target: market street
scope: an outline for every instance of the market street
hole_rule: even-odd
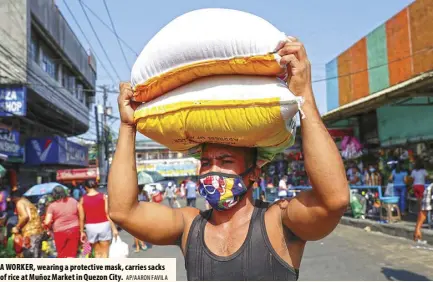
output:
[[[413,249],[413,241],[372,232],[367,232],[361,229],[340,225],[332,234],[323,240],[308,243],[304,255],[300,272],[299,280],[407,280],[413,280],[424,281],[433,279],[433,251],[417,249]],[[157,258],[166,257],[177,257],[177,280],[186,280],[186,274],[184,268],[184,261],[180,250],[176,247],[166,247],[154,246],[150,249],[136,254],[132,250],[133,239],[128,233],[128,237],[122,231],[121,236],[131,247],[129,257]],[[198,202],[199,207],[204,207],[201,198]]]

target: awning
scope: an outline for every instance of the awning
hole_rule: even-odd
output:
[[[433,91],[430,89],[433,88],[433,71],[425,73],[403,82],[363,98],[357,100],[342,106],[327,113],[322,116],[323,121],[334,121],[343,119],[374,110],[393,101],[406,98],[428,96],[433,96]]]

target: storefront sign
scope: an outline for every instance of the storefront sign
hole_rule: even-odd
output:
[[[16,87],[14,88],[4,88],[0,89],[0,116],[12,116],[16,115],[21,116],[26,116],[26,87]]]
[[[136,171],[155,171],[159,173],[165,177],[174,177],[193,176],[197,175],[199,167],[197,163],[191,162],[185,162],[181,163],[163,163],[147,164],[139,165]]]
[[[98,168],[85,168],[83,169],[78,169],[62,170],[58,170],[57,173],[57,181],[63,181],[82,180],[93,179],[98,180],[99,178],[99,173]]]
[[[62,138],[59,138],[59,159],[61,163],[69,164],[73,164],[83,166],[87,166],[88,164],[88,149],[85,147],[75,143]]]
[[[18,130],[14,130],[9,127],[9,126],[2,124],[0,124],[0,154],[4,155],[8,157],[22,157],[23,155],[23,148],[20,144],[20,133]]]
[[[26,164],[31,165],[51,164],[52,165],[69,165],[82,166],[84,167],[88,165],[88,149],[85,147],[60,137],[56,136],[54,137],[28,139],[26,143]]]

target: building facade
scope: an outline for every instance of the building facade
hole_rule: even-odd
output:
[[[67,137],[85,133],[89,128],[89,109],[95,98],[96,64],[92,56],[80,43],[53,0],[0,0],[0,62],[0,105],[1,127],[4,139],[0,141],[0,152],[6,155],[5,166],[19,171],[18,178],[22,185],[30,185],[35,182],[55,180],[57,168],[71,166],[87,166],[87,149],[83,147],[66,140]],[[65,157],[50,155],[55,148],[61,151]]]
[[[433,0],[417,0],[358,41],[352,46],[326,65],[327,87],[327,113],[322,117],[329,127],[352,127],[367,149],[407,146],[423,143],[422,148],[432,148],[433,134],[433,62]]]

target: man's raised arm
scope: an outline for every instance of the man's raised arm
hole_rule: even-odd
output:
[[[337,225],[347,207],[349,200],[349,190],[342,159],[335,143],[328,132],[317,109],[312,89],[311,78],[311,68],[303,45],[292,37],[292,42],[287,43],[279,53],[282,57],[281,62],[288,65],[289,73],[288,87],[295,95],[304,97],[305,102],[302,108],[305,118],[301,120],[301,129],[305,167],[313,189],[307,192],[301,193],[287,204],[287,208],[282,210],[283,223],[303,240],[318,240],[329,234]]]
[[[138,186],[135,151],[136,130],[133,121],[134,106],[131,100],[133,93],[129,83],[121,83],[120,88],[120,94],[118,100],[121,122],[118,141],[116,150],[110,170],[108,182],[108,204],[109,216],[113,221],[135,237],[147,242],[158,245],[167,245],[176,243],[183,233],[184,227],[183,213],[181,209],[172,209],[161,204],[142,202],[138,203]]]

